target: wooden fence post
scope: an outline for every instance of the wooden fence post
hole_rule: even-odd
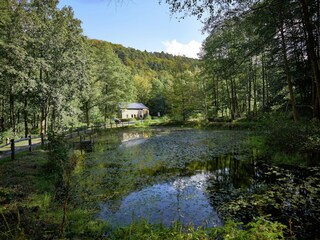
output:
[[[12,139],[10,140],[11,144],[11,160],[14,160],[15,158],[15,144],[14,139]]]
[[[32,139],[30,134],[29,136],[28,142],[29,144],[29,152],[33,151],[32,150]]]

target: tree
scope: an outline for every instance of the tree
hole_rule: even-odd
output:
[[[9,103],[8,109],[9,107],[8,121],[13,133],[16,133],[16,119],[17,115],[16,108],[17,98],[21,95],[27,95],[25,94],[33,88],[33,80],[30,75],[33,67],[32,65],[33,61],[32,57],[28,53],[27,48],[30,38],[25,30],[29,28],[30,18],[26,11],[27,5],[26,1],[13,2],[7,1],[5,18],[2,18],[1,32],[4,34],[0,42],[0,46],[1,66],[2,64],[1,73],[3,94],[2,99],[2,117],[1,115],[2,129],[4,128],[5,110],[5,102],[7,98]]]
[[[318,7],[320,1],[279,1],[275,0],[255,1],[230,1],[218,0],[214,1],[166,0],[171,7],[172,12],[183,12],[201,17],[205,14],[207,18],[204,23],[204,29],[209,31],[210,35],[205,44],[204,58],[206,67],[204,71],[215,79],[211,85],[215,89],[218,84],[217,79],[225,80],[226,93],[232,115],[236,114],[237,102],[239,103],[238,93],[242,91],[239,87],[244,86],[241,82],[244,73],[248,70],[247,85],[247,107],[249,116],[253,105],[253,112],[255,116],[259,106],[266,109],[266,98],[268,98],[268,104],[271,104],[270,99],[280,99],[284,85],[281,87],[279,83],[283,84],[283,77],[286,78],[288,96],[294,120],[298,120],[298,112],[296,105],[312,101],[314,116],[319,116],[318,78],[319,58],[316,53],[318,46],[318,35],[315,27],[320,25],[315,20],[319,14]],[[242,29],[236,34],[232,35],[237,29]],[[274,72],[270,71],[266,66],[273,68]],[[217,91],[212,91],[216,99]],[[313,76],[307,74],[311,69]],[[308,56],[309,62],[306,61],[304,56]],[[213,38],[217,39],[212,42],[208,39]],[[271,97],[271,89],[275,90]],[[266,60],[272,60],[275,62],[266,62]],[[279,77],[277,83],[275,76]],[[300,74],[302,69],[305,74]],[[272,79],[274,86],[270,84]],[[297,93],[301,93],[300,99]],[[248,63],[248,67],[243,68]],[[311,76],[314,81],[310,81]],[[217,71],[212,69],[221,69]],[[314,87],[312,82],[316,83]]]
[[[104,122],[115,113],[120,102],[125,102],[130,101],[134,99],[133,94],[133,85],[131,73],[127,67],[123,65],[108,43],[101,41],[90,41],[94,50],[93,51],[93,58],[95,63],[94,78],[93,82],[95,87],[98,91],[96,95],[95,102],[90,105],[93,106],[97,106],[100,111],[102,117],[103,115]]]
[[[49,118],[51,122],[51,130],[62,127],[63,118],[67,112],[70,112],[70,104],[74,98],[81,93],[81,90],[86,83],[87,79],[86,72],[86,53],[85,40],[82,34],[82,30],[80,25],[80,21],[75,19],[71,8],[57,9],[57,1],[41,1],[35,0],[30,3],[34,13],[33,18],[36,27],[32,33],[35,37],[32,47],[36,60],[38,71],[35,75],[37,78],[37,91],[36,95],[37,101],[40,103],[41,115],[40,133],[46,133],[48,126]],[[60,121],[56,122],[57,118]]]

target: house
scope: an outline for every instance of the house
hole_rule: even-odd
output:
[[[119,103],[119,107],[118,116],[119,118],[124,119],[137,118],[142,119],[149,115],[149,110],[144,104],[140,103]]]

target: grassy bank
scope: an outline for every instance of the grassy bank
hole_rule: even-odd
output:
[[[129,226],[120,228],[112,232],[108,237],[110,239],[139,239],[162,240],[181,239],[181,240],[204,239],[259,239],[263,240],[272,239],[284,239],[283,232],[285,226],[276,222],[271,222],[264,218],[258,218],[246,225],[232,221],[227,221],[223,227],[211,228],[200,228],[196,229],[192,226],[184,228],[177,222],[172,228],[167,228],[161,225],[151,225],[143,221]]]
[[[74,239],[74,236],[82,240],[82,236],[95,238],[105,230],[99,231],[104,225],[94,219],[95,212],[91,209],[78,204],[77,198],[73,193],[73,189],[76,183],[72,183],[72,175],[76,174],[80,167],[83,159],[78,152],[70,152],[68,147],[64,150],[59,147],[57,150],[66,156],[65,163],[62,163],[63,157],[51,150],[36,149],[31,153],[26,152],[18,154],[16,160],[12,161],[8,158],[0,161],[0,239]],[[61,142],[62,145],[69,146],[66,142]],[[72,167],[72,171],[68,177],[68,172]]]
[[[255,149],[257,157],[263,159],[263,160],[275,165],[289,165],[302,167],[311,166],[318,166],[320,159],[320,125],[319,121],[301,121],[295,122],[284,117],[278,117],[273,117],[263,118],[255,122],[254,121],[255,127],[253,132],[253,136],[249,138],[246,144],[248,148]]]

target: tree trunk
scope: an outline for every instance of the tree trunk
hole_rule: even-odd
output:
[[[298,121],[299,117],[298,118],[298,113],[296,109],[296,103],[294,94],[293,89],[292,79],[289,65],[287,55],[287,49],[286,45],[285,40],[283,25],[283,21],[282,20],[280,24],[281,42],[281,47],[283,56],[284,64],[285,71],[287,80],[289,95],[292,109],[293,119],[296,121]]]
[[[54,132],[54,131],[56,127],[56,109],[54,106],[52,110],[51,121],[51,127],[50,127],[52,132]]]
[[[262,54],[262,60],[261,58],[262,64],[262,107],[263,111],[264,111],[266,103],[266,96],[265,98],[266,93],[265,72],[265,60],[264,51]]]
[[[15,135],[16,132],[16,127],[15,110],[15,99],[13,94],[11,92],[9,97],[10,105],[10,122],[12,130]]]
[[[253,111],[255,118],[257,115],[257,75],[255,71],[256,67],[257,66],[254,66],[253,73],[253,88],[254,102]]]
[[[36,128],[38,129],[39,128],[39,124],[40,118],[39,114],[37,114],[36,123]]]
[[[29,134],[28,123],[28,117],[27,102],[27,97],[25,97],[24,102],[24,126],[25,134],[25,138],[27,138]]]
[[[33,118],[31,124],[32,122],[32,129],[35,129],[36,127],[36,114],[34,111],[33,116]]]
[[[251,118],[251,100],[252,84],[252,62],[250,58],[249,68],[248,81],[248,87],[247,91],[248,97],[248,101],[247,114],[248,118]]]
[[[313,30],[310,13],[309,14],[308,4],[307,0],[300,0],[301,5],[303,14],[303,18],[304,24],[306,28],[307,34],[307,40],[306,38],[308,50],[308,56],[311,62],[312,69],[315,83],[316,83],[316,93],[318,101],[319,106],[320,104],[320,77],[319,62],[319,58],[318,60],[316,49],[318,49],[317,42],[316,42],[314,37]]]
[[[107,119],[107,104],[104,108],[104,123],[106,123]]]
[[[313,107],[313,116],[314,118],[318,118],[319,116],[319,106],[317,96],[317,92],[316,85],[313,80],[311,84],[311,104]]]
[[[89,110],[89,101],[86,101],[85,104],[85,114],[86,124],[88,128],[90,125]]]
[[[41,111],[40,127],[40,134],[46,134],[46,115],[45,106],[42,106]]]
[[[4,131],[5,129],[5,102],[4,97],[3,98],[1,102],[1,109],[0,113],[1,111],[0,120],[0,131]],[[3,96],[6,96],[4,94],[4,93],[3,91]]]
[[[232,110],[233,114],[232,119],[233,121],[238,115],[238,109],[237,96],[235,80],[232,77],[231,80],[231,94]]]
[[[231,99],[229,87],[227,78],[227,76],[225,80],[226,84],[227,96],[228,98],[229,106],[228,106],[230,111],[230,115],[231,119],[234,119],[234,113],[232,107],[232,101]]]

